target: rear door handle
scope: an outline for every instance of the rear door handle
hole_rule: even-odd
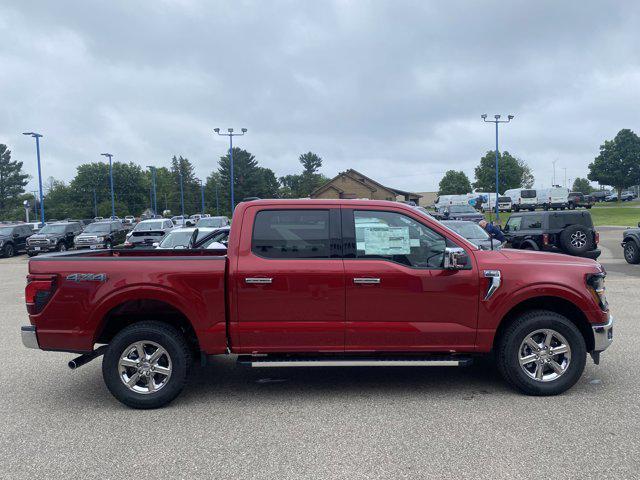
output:
[[[353,278],[354,285],[355,284],[380,284],[381,282],[380,278],[364,277],[359,277],[361,278],[355,277],[357,278]]]
[[[245,278],[245,283],[250,284],[271,284],[272,282],[272,278],[258,277],[247,277],[249,278]]]

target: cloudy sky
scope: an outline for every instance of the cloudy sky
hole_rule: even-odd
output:
[[[36,175],[34,144],[20,132],[34,130],[42,133],[43,176],[69,180],[80,163],[100,160],[99,153],[109,150],[117,160],[164,166],[175,153],[192,159],[200,177],[208,175],[226,149],[225,139],[212,134],[213,127],[248,127],[248,135],[236,140],[279,176],[298,171],[297,155],[310,150],[322,155],[327,177],[352,167],[390,186],[417,191],[434,190],[446,169],[462,169],[471,177],[481,155],[494,145],[494,129],[480,120],[481,113],[515,114],[513,122],[501,129],[501,147],[526,160],[533,169],[537,186],[550,186],[553,160],[557,160],[557,180],[584,176],[601,143],[622,128],[640,129],[640,1],[345,1],[202,1],[191,0],[117,1],[9,0],[0,4],[0,143],[6,143],[30,174]]]

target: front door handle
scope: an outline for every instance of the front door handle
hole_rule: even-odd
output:
[[[258,277],[247,277],[249,278],[245,278],[245,283],[250,284],[271,284],[272,282],[272,278]]]
[[[364,277],[359,277],[361,278],[355,277],[357,278],[353,278],[354,285],[355,284],[380,284],[381,282],[380,278]]]

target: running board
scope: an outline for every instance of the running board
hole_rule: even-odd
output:
[[[237,360],[239,364],[255,368],[272,367],[358,367],[381,366],[428,366],[433,367],[456,366],[466,366],[472,363],[472,357],[452,356],[397,356],[391,357],[387,356],[373,357],[346,356],[338,357],[322,356],[318,357],[300,356],[262,356],[240,355]]]

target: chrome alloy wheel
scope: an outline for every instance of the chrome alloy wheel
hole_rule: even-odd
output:
[[[531,378],[537,381],[543,382],[547,382],[555,380],[564,374],[568,369],[571,359],[571,350],[569,345],[565,338],[558,332],[550,329],[541,329],[533,332],[526,337],[521,344],[519,350],[519,363],[524,372]]]
[[[143,340],[132,344],[127,347],[121,356],[118,364],[120,379],[131,391],[142,394],[151,394],[163,388],[168,382],[171,376],[172,368],[172,364],[171,359],[167,351],[157,343],[151,341]]]
[[[572,246],[577,248],[581,248],[585,246],[587,242],[587,238],[585,233],[583,231],[579,230],[571,234],[570,240]]]

